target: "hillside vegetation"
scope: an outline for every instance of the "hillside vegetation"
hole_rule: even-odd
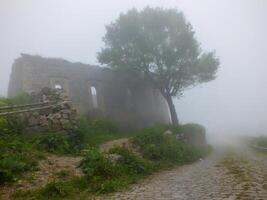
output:
[[[159,125],[149,128],[136,131],[126,132],[120,130],[113,124],[109,121],[104,119],[90,120],[84,117],[80,118],[79,126],[77,130],[73,131],[37,133],[31,134],[23,133],[22,128],[19,124],[14,123],[11,118],[0,117],[0,183],[3,187],[12,188],[13,192],[8,196],[12,199],[74,199],[72,198],[85,199],[91,196],[115,191],[135,182],[159,170],[165,169],[177,165],[181,165],[193,162],[207,155],[210,150],[209,146],[196,147],[189,145],[178,139],[180,134],[187,131],[196,132],[199,130],[203,131],[202,126],[193,124],[183,126]],[[40,162],[44,160],[49,159],[52,155],[62,159],[70,159],[76,157],[80,159],[80,163],[76,166],[81,172],[82,176],[76,176],[65,170],[59,171],[53,175],[54,179],[39,187],[29,188],[23,188],[18,184],[22,181],[33,181],[31,175],[41,170],[40,166]],[[105,142],[120,138],[127,138],[128,138],[131,148],[124,146],[113,146],[108,152],[104,152],[98,147]],[[1,99],[1,105],[10,105],[7,100]]]

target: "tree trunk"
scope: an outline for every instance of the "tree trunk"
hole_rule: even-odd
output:
[[[167,95],[166,98],[169,108],[171,116],[172,124],[175,125],[179,125],[179,123],[175,107],[173,103],[172,97],[169,95]]]

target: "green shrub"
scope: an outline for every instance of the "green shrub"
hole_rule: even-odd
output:
[[[0,117],[0,136],[8,135],[13,134],[20,134],[22,133],[24,129],[24,125],[23,123],[16,120],[15,116],[8,116],[4,117]]]
[[[66,134],[62,133],[48,133],[46,134],[41,134],[37,136],[33,139],[33,143],[36,148],[43,151],[54,153],[64,153],[69,152],[70,146],[68,142],[68,138]]]
[[[194,161],[202,156],[200,149],[191,146],[183,143],[175,139],[175,135],[164,135],[162,131],[151,129],[145,129],[139,134],[133,137],[133,143],[138,146],[144,158],[154,161],[158,161],[168,163],[177,164],[181,164]]]
[[[81,117],[80,119],[79,128],[80,133],[84,136],[84,143],[91,145],[89,146],[93,146],[97,147],[100,144],[105,142],[111,140],[124,136],[125,138],[125,135],[121,134],[116,126],[112,124],[109,120],[99,120],[101,119],[94,120],[90,120],[85,117]]]
[[[266,147],[267,149],[267,136],[261,136],[256,139],[256,144],[261,147]]]
[[[86,153],[85,157],[84,158],[81,162],[79,166],[82,170],[87,176],[89,178],[91,178],[95,176],[106,178],[110,178],[117,175],[117,171],[115,169],[115,165],[108,160],[102,153],[100,153],[98,149],[94,148],[90,148]]]
[[[80,152],[80,151],[83,147],[83,135],[79,131],[75,131],[71,130],[66,132],[64,131],[60,132],[46,133],[38,133],[38,135],[34,137],[33,136],[32,142],[37,149],[40,150],[52,153],[67,154],[75,154]]]
[[[0,97],[0,107],[7,106],[8,106],[8,102],[6,98],[4,97]]]
[[[184,134],[205,134],[206,130],[205,132],[205,127],[204,127],[201,125],[194,123],[189,123],[184,125],[183,126],[182,124],[181,129]]]
[[[26,199],[39,200],[45,200],[50,199],[48,200],[69,199],[73,199],[70,197],[74,197],[74,194],[77,194],[77,189],[73,187],[72,182],[70,181],[68,182],[51,182],[41,188],[33,190],[25,190],[27,191],[20,190],[16,191],[12,196],[13,199],[17,199],[22,200]]]
[[[39,160],[40,154],[40,153],[35,151],[31,146],[31,145],[18,136],[14,135],[16,136],[10,136],[0,137],[0,153],[1,151],[0,160],[0,184],[6,182],[11,181],[15,181],[19,175],[25,171],[29,170],[33,170],[36,169],[37,163],[38,158]]]
[[[103,153],[99,152],[99,150],[95,148],[90,148],[84,158],[80,163],[80,167],[86,175],[88,182],[88,189],[92,192],[102,193],[115,191],[115,190],[128,184],[135,182],[141,177],[151,173],[154,169],[153,170],[152,164],[147,161],[141,159],[125,148],[118,147],[113,149],[112,149],[110,153],[115,153],[121,155],[123,158],[115,162],[110,161]]]
[[[8,99],[6,99],[6,101],[8,104],[9,105],[21,105],[33,103],[33,101],[31,95],[27,93],[21,93],[12,98]]]
[[[110,153],[113,153],[121,155],[122,157],[123,158],[118,161],[118,165],[121,165],[121,168],[123,168],[126,174],[131,173],[129,174],[140,175],[145,175],[150,174],[153,170],[153,168],[152,163],[151,163],[140,158],[128,149],[123,147],[116,147],[112,149],[111,148]]]

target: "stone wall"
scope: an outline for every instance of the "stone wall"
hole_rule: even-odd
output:
[[[32,93],[40,90],[45,87],[54,88],[62,88],[66,93],[68,97],[80,114],[86,114],[93,118],[102,117],[110,119],[118,125],[127,128],[140,128],[149,126],[158,123],[171,123],[167,102],[158,90],[148,83],[139,81],[131,82],[126,77],[106,68],[78,63],[72,63],[61,59],[51,58],[45,58],[38,56],[33,56],[22,54],[22,57],[16,59],[13,65],[9,83],[8,96],[12,97],[22,92]]]
[[[11,112],[21,112],[21,113],[14,115],[18,123],[22,123],[27,132],[31,131],[46,131],[50,130],[57,131],[64,130],[77,129],[77,110],[73,107],[72,103],[66,100],[66,95],[62,91],[53,89],[45,88],[38,93],[33,93],[32,95],[35,102],[33,104],[29,104],[29,106],[25,108],[23,106],[22,110],[17,109]]]

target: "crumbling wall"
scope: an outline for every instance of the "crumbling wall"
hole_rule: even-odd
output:
[[[61,59],[49,58],[45,58],[38,56],[33,56],[22,54],[22,57],[16,59],[12,67],[12,72],[10,78],[8,94],[9,98],[23,92],[30,93],[40,91],[43,87],[56,88],[62,88],[66,93],[70,100],[79,113],[89,115],[93,118],[102,117],[110,119],[120,126],[127,128],[140,128],[152,125],[156,123],[171,123],[167,103],[158,90],[153,88],[149,83],[137,83],[131,85],[120,75],[110,69],[79,63],[72,63]],[[95,94],[91,93],[95,90]],[[95,102],[97,102],[97,107]]]
[[[62,90],[46,88],[43,88],[40,92],[36,93],[32,93],[32,98],[34,102],[32,104],[13,106],[8,107],[1,111],[0,115],[5,116],[12,116],[12,119],[18,123],[22,124],[24,128],[29,132],[39,132],[53,130],[53,131],[70,130],[74,130],[78,128],[77,123],[77,112],[70,101],[67,100],[67,96]]]

